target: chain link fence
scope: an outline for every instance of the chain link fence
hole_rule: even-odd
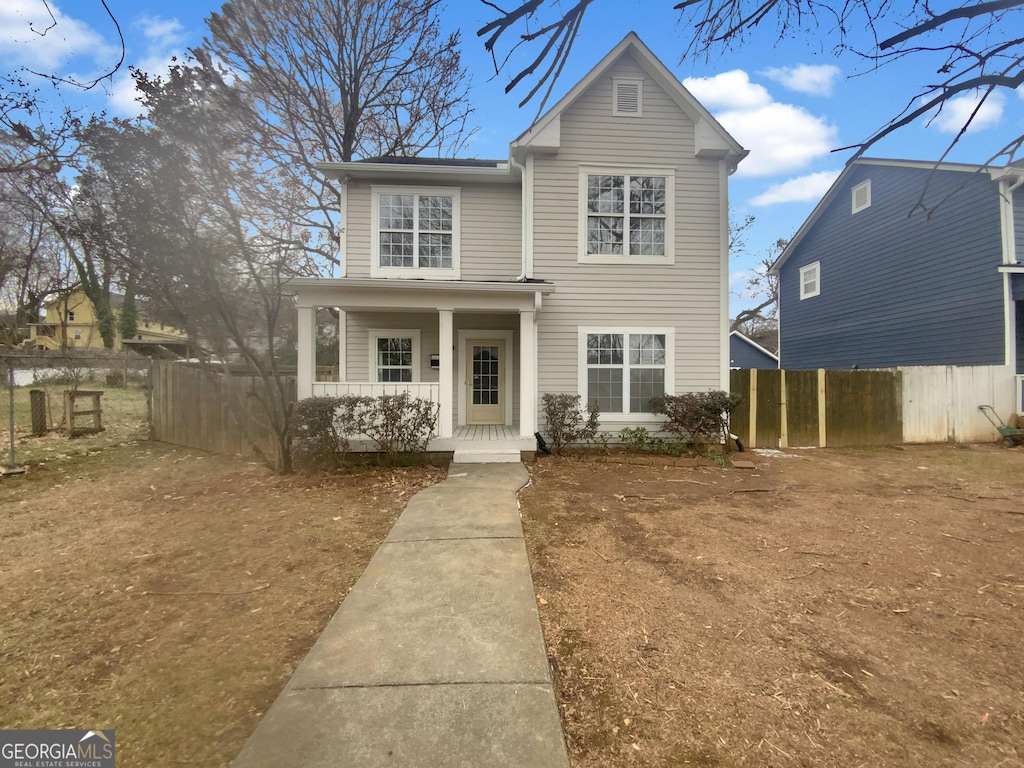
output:
[[[11,468],[148,438],[150,433],[152,360],[130,352],[105,352],[92,350],[87,352],[21,354],[0,356],[3,385],[0,412],[4,413],[1,465]]]

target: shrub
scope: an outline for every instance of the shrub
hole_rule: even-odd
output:
[[[652,399],[653,412],[665,415],[667,420],[662,429],[684,442],[696,446],[724,443],[728,445],[729,425],[729,416],[742,400],[741,396],[718,390],[702,393],[692,393],[680,395],[663,395]]]
[[[541,397],[542,409],[552,450],[556,454],[569,444],[594,440],[598,432],[599,424],[599,410],[595,404],[590,404],[585,415],[581,407],[581,396],[562,393],[557,394],[547,393]]]
[[[307,470],[332,470],[337,468],[350,449],[350,439],[364,436],[375,442],[379,452],[389,456],[401,452],[423,452],[436,426],[438,408],[432,401],[412,397],[407,393],[375,397],[353,395],[308,398],[297,402],[293,419],[292,455],[296,468]]]
[[[634,453],[639,453],[649,446],[649,434],[646,428],[642,427],[636,427],[634,428],[625,428],[619,431],[619,438],[621,443],[627,452]]]
[[[383,395],[375,399],[375,406],[372,412],[373,418],[364,420],[361,431],[377,443],[380,453],[393,454],[397,452],[423,452],[436,427],[439,407],[430,400],[411,397],[407,391],[396,395]]]
[[[337,414],[344,398],[322,396],[304,399],[296,403],[292,423],[293,434],[292,453],[294,464],[298,469],[311,470],[325,469],[329,470],[337,467],[340,456],[348,450],[348,441],[344,434],[338,431]]]

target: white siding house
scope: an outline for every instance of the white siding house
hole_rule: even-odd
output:
[[[299,307],[299,396],[356,391],[409,391],[438,401],[441,417],[432,449],[456,451],[456,457],[483,457],[479,440],[490,437],[490,450],[512,452],[533,447],[542,393],[573,392],[599,404],[607,431],[657,422],[648,405],[653,394],[729,389],[727,180],[746,153],[632,32],[563,98],[511,144],[507,161],[379,158],[367,161],[319,164],[324,172],[343,181],[342,214],[345,226],[339,277],[293,280]],[[319,306],[340,309],[340,361],[336,382],[315,381],[315,318]]]

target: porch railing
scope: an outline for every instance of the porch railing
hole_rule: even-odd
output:
[[[440,402],[439,391],[439,384],[435,382],[369,383],[371,382],[314,382],[313,387],[313,396],[334,396],[353,395],[375,397],[383,395],[393,395],[408,392],[411,397],[429,400],[435,403]]]

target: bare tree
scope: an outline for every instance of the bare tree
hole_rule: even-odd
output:
[[[290,470],[290,435],[291,391],[279,366],[278,344],[282,322],[293,309],[282,287],[301,259],[288,244],[301,242],[303,236],[287,222],[274,224],[252,218],[247,207],[250,192],[264,169],[248,161],[235,122],[239,93],[209,69],[178,66],[164,79],[137,76],[149,113],[147,122],[93,119],[82,133],[83,151],[89,158],[89,175],[109,191],[109,212],[104,229],[125,244],[119,251],[123,273],[132,275],[150,314],[186,331],[191,341],[221,359],[236,358],[259,383],[250,393],[259,403],[259,425],[274,437],[277,448],[273,456],[263,452],[258,434],[252,431],[250,444],[267,464],[280,471]],[[249,402],[232,403],[243,429],[252,426]],[[282,206],[288,206],[288,188],[280,188]]]
[[[453,153],[463,144],[468,114],[467,78],[459,56],[459,34],[444,36],[440,30],[441,0],[283,0],[269,5],[259,0],[230,0],[208,20],[210,35],[194,54],[207,71],[224,66],[224,77],[237,88],[244,132],[251,137],[252,162],[266,171],[256,180],[251,202],[261,193],[263,207],[281,212],[280,188],[293,189],[298,207],[278,217],[313,235],[302,247],[320,264],[336,261],[335,246],[339,236],[337,184],[315,169],[315,163],[326,160],[342,161],[385,155],[417,155],[424,152]]]
[[[942,157],[949,153],[969,127],[986,101],[999,91],[1011,93],[1024,83],[1024,2],[1018,0],[962,1],[952,8],[936,11],[929,0],[914,0],[910,3],[830,0],[812,4],[798,0],[665,0],[664,9],[677,11],[682,32],[682,57],[710,57],[723,48],[739,45],[756,32],[773,25],[776,39],[821,34],[836,53],[851,52],[870,69],[890,65],[908,58],[933,62],[938,79],[918,86],[901,111],[859,143],[841,149],[854,149],[856,158],[891,133],[915,121],[930,119],[958,96],[977,96],[976,106]],[[496,53],[497,42],[511,39],[509,51],[528,44],[541,47],[529,65],[510,75],[507,92],[535,74],[538,79],[522,103],[529,101],[546,82],[549,92],[575,41],[584,13],[595,0],[581,0],[569,6],[554,0],[523,0],[506,12],[488,0],[480,0],[497,12],[496,18],[476,33],[486,37],[485,46],[493,55],[497,72],[505,68],[509,58]],[[1022,134],[994,152],[987,162],[1012,162],[1024,143]],[[854,29],[867,29],[869,42],[865,49],[849,32]]]
[[[776,326],[779,296],[779,281],[778,276],[770,273],[770,269],[789,242],[781,237],[768,248],[766,254],[753,269],[745,284],[743,297],[758,302],[756,305],[739,311],[732,321],[730,329],[744,331],[767,324],[771,326]],[[752,338],[751,332],[746,334]]]

